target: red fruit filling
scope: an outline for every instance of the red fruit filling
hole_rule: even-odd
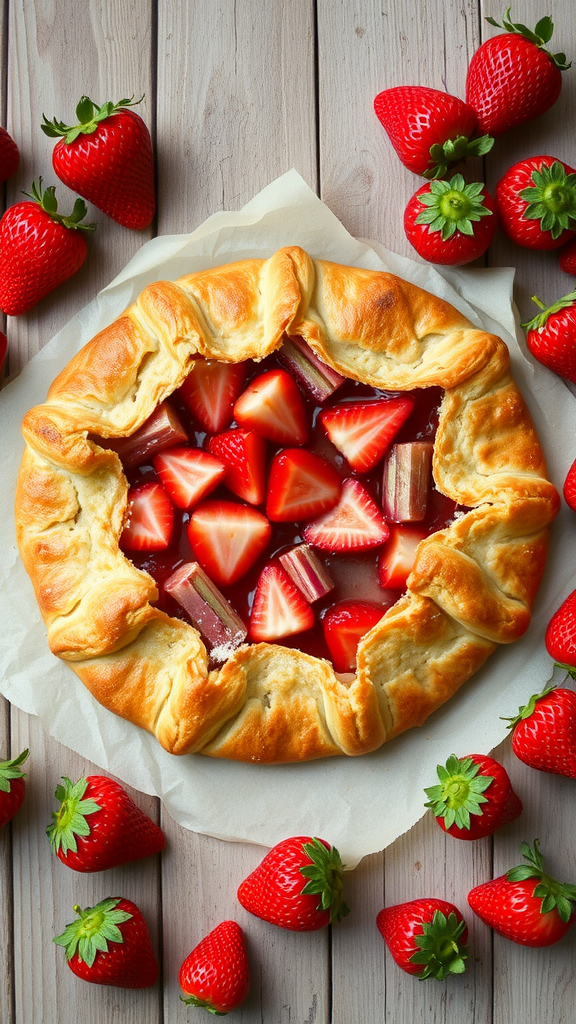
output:
[[[332,661],[337,672],[354,672],[358,643],[404,591],[419,540],[452,521],[457,507],[434,487],[430,463],[442,392],[438,387],[404,393],[385,392],[333,374],[299,339],[260,363],[227,364],[198,358],[187,380],[132,438],[101,441],[119,452],[130,486],[128,513],[120,544],[137,567],[151,573],[159,587],[158,605],[168,613],[192,622],[201,633],[216,664],[242,642],[277,642]]]

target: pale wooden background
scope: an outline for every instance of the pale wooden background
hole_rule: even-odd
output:
[[[27,802],[14,823],[0,834],[0,1024],[166,1024],[202,1018],[201,1011],[187,1010],[178,999],[177,970],[185,955],[216,922],[233,915],[248,931],[253,980],[251,995],[234,1019],[247,1024],[420,1024],[563,1024],[574,1019],[574,961],[576,933],[552,950],[525,950],[494,935],[470,915],[471,956],[465,976],[442,983],[416,981],[397,970],[375,928],[375,914],[384,905],[424,895],[441,895],[467,910],[466,895],[471,886],[516,863],[519,840],[540,836],[552,870],[574,881],[574,782],[531,771],[514,759],[506,742],[498,751],[526,805],[521,820],[477,845],[446,839],[429,815],[384,853],[367,858],[348,878],[348,896],[354,912],[331,934],[295,935],[267,926],[243,912],[234,899],[238,880],[260,860],[262,848],[224,843],[183,831],[153,799],[135,793],[140,805],[163,824],[169,842],[163,857],[102,875],[83,876],[67,870],[51,856],[45,835],[57,779],[65,774],[75,778],[94,767],[45,735],[39,722],[0,702],[0,755],[30,746]],[[505,3],[470,0],[283,0],[85,0],[4,0],[0,5],[0,119],[21,146],[22,167],[5,192],[10,205],[40,172],[48,184],[55,181],[50,162],[52,143],[38,130],[42,113],[69,120],[82,92],[98,101],[145,94],[141,110],[152,130],[157,156],[159,203],[154,233],[177,233],[193,229],[217,209],[237,209],[269,181],[294,166],[354,234],[375,238],[401,253],[413,255],[403,235],[400,212],[419,182],[399,164],[372,112],[373,95],[389,85],[421,83],[463,95],[467,62],[482,39],[495,31],[483,20],[486,13],[500,19]],[[138,993],[86,985],[72,976],[51,939],[71,916],[72,903],[89,904],[116,892],[134,899],[146,914],[163,970],[161,984]],[[85,266],[72,281],[26,316],[7,323],[12,375],[120,269],[151,232],[132,233],[92,210],[98,225]],[[576,165],[576,68],[565,74],[563,94],[551,113],[499,141],[484,170],[489,187],[515,160],[541,151]],[[516,298],[525,319],[533,292],[550,301],[569,291],[573,282],[558,270],[554,254],[530,254],[497,237],[488,262],[518,267]],[[511,13],[532,27],[545,12],[556,20],[555,47],[576,58],[576,6],[569,0],[552,0],[546,12],[538,0],[518,0]],[[64,204],[69,195],[60,184],[57,192]]]

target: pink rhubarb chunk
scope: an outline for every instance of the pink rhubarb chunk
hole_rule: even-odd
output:
[[[223,662],[245,641],[247,634],[246,626],[236,612],[196,561],[182,564],[171,576],[164,585],[165,590],[179,603],[201,635],[211,655],[212,661]]]
[[[386,519],[393,522],[421,522],[426,516],[428,498],[431,484],[431,468],[433,444],[427,441],[416,441],[397,444],[392,447],[385,461],[383,480],[383,509]]]
[[[129,468],[141,465],[148,459],[163,450],[188,441],[186,432],[177,414],[168,401],[161,402],[153,413],[142,425],[138,430],[128,437],[107,439],[102,446],[116,451],[125,467]]]
[[[320,599],[330,592],[335,586],[326,567],[308,544],[299,544],[281,555],[279,559],[283,567],[306,599],[310,603]]]
[[[291,338],[285,338],[282,346],[277,353],[280,362],[290,370],[297,382],[313,400],[322,405],[341,385],[346,378],[321,360],[300,336],[295,336]]]

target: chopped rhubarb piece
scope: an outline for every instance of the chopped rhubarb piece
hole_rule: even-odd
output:
[[[253,379],[234,404],[234,416],[238,424],[245,429],[254,431],[264,438],[278,444],[294,446],[305,444],[309,435],[309,417],[303,397],[296,383],[287,371],[282,369],[272,369]]]
[[[147,483],[137,487],[131,488],[128,493],[126,520],[119,542],[122,549],[132,551],[164,551],[170,544],[174,520],[174,509],[169,496],[159,483]]]
[[[254,508],[234,502],[214,499],[203,502],[192,513],[187,528],[187,534],[195,556],[202,567],[217,585],[228,586],[240,579],[252,566],[264,551],[271,537],[271,526],[265,516]]]
[[[179,567],[164,584],[164,590],[179,603],[201,635],[214,661],[223,662],[246,640],[247,632],[246,625],[197,562],[189,562]]]
[[[291,372],[298,383],[311,399],[322,405],[346,381],[344,377],[321,360],[300,335],[285,339],[277,354],[278,359]]]
[[[331,442],[345,457],[352,468],[358,472],[365,472],[373,468],[384,455],[393,439],[412,411],[415,402],[409,395],[396,398],[355,402],[345,402],[320,412],[320,420]]]
[[[208,450],[223,462],[226,468],[224,483],[231,492],[253,505],[258,505],[264,502],[266,490],[266,441],[253,431],[245,431],[241,429],[234,429],[214,436],[208,441]]]
[[[384,518],[366,489],[356,478],[348,478],[343,482],[341,496],[337,505],[322,517],[307,525],[302,532],[304,540],[315,547],[335,552],[342,551],[357,551],[379,546],[388,538],[389,530]]]
[[[385,516],[389,521],[398,522],[421,521],[425,518],[430,490],[433,443],[428,441],[413,441],[394,445],[390,450],[384,464],[383,485],[383,508]]]
[[[185,446],[176,446],[156,455],[153,459],[153,465],[162,483],[176,506],[181,509],[189,509],[210,493],[224,477],[226,470],[224,464],[218,459],[206,451]]]
[[[279,560],[283,567],[310,604],[323,597],[331,591],[335,585],[326,567],[320,560],[310,546],[306,544],[300,544],[280,555]]]
[[[219,433],[226,429],[232,421],[234,404],[241,392],[246,378],[247,368],[246,363],[227,363],[216,360],[210,360],[200,357],[194,361],[191,371],[179,390],[180,395],[203,429],[210,433]]]
[[[188,438],[185,430],[177,414],[168,401],[164,401],[158,405],[156,409],[137,431],[128,437],[108,439],[103,445],[116,451],[125,467],[130,468],[141,465],[151,456],[167,448],[188,442]]]
[[[427,535],[427,531],[422,528],[410,525],[402,525],[391,524],[390,529],[390,536],[379,557],[378,570],[379,583],[384,588],[402,590],[406,588],[407,579],[413,566],[418,545]]]
[[[301,522],[318,516],[332,508],[338,503],[342,488],[341,480],[337,471],[319,456],[305,449],[299,448],[287,448],[278,453],[272,461],[270,469],[266,507],[267,517],[274,522]]]
[[[250,638],[255,641],[274,641],[286,636],[297,634],[312,628],[314,624],[314,615],[310,605],[282,567],[276,564],[268,564],[263,569],[258,582],[253,603],[250,621]]]
[[[354,601],[342,601],[330,608],[324,617],[322,622],[325,639],[330,652],[335,671],[340,673],[354,672],[356,668],[357,648],[361,639],[382,617],[386,609],[366,602]]]

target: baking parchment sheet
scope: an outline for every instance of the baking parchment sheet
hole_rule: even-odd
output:
[[[165,752],[153,737],[100,707],[69,668],[50,653],[30,582],[17,553],[13,521],[14,488],[23,447],[19,424],[29,408],[44,401],[49,383],[82,345],[123,311],[149,281],[169,279],[242,258],[265,257],[284,246],[299,244],[313,257],[371,269],[388,270],[446,299],[484,329],[500,335],[510,347],[514,374],[531,411],[546,454],[550,477],[559,489],[576,452],[576,400],[559,378],[526,356],[521,333],[517,331],[512,300],[513,269],[478,269],[440,270],[393,254],[374,241],[354,239],[293,169],[270,184],[239,212],[218,212],[191,234],[155,238],[142,247],[115,280],[65,326],[0,394],[0,532],[0,691],[17,707],[40,718],[46,731],[79,754],[139,790],[160,797],[169,813],[184,827],[225,840],[248,841],[269,846],[291,834],[316,834],[336,845],[350,868],[366,855],[383,849],[408,829],[425,813],[423,788],[434,783],[435,767],[451,754],[488,753],[506,736],[503,716],[511,716],[551,675],[552,663],[542,642],[547,621],[562,599],[576,586],[576,522],[565,504],[554,525],[550,556],[529,630],[517,644],[499,649],[454,698],[418,729],[410,731],[374,753],[357,758],[342,757],[288,766],[250,765],[214,760],[196,754],[177,758]]]

